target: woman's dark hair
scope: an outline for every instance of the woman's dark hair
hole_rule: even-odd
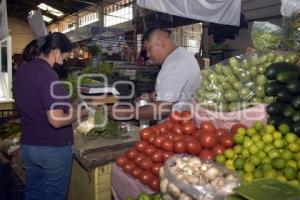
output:
[[[23,60],[29,62],[33,59],[37,57],[42,53],[46,55],[48,55],[52,49],[59,49],[63,53],[72,51],[73,47],[73,46],[70,40],[63,34],[59,32],[54,32],[56,33],[51,33],[49,34],[45,37],[41,37],[37,39],[31,41],[25,48],[23,52]]]

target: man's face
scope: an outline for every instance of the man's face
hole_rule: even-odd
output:
[[[151,60],[157,64],[161,64],[164,60],[164,50],[161,44],[161,42],[159,38],[154,37],[152,38],[151,38],[147,41],[144,42],[144,46],[147,51],[147,57],[150,57]]]

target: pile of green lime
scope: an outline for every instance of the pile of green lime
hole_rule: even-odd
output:
[[[223,154],[216,156],[215,159],[218,163],[224,164],[229,170],[234,170],[238,172],[244,180],[250,182],[255,179],[264,178],[274,178],[283,181],[287,181],[292,184],[296,185],[300,185],[300,138],[295,134],[290,132],[289,126],[283,124],[276,130],[274,126],[269,124],[265,126],[261,121],[256,121],[252,126],[247,129],[243,128],[239,128],[237,132],[234,136],[234,140],[236,144],[235,148],[225,150]]]

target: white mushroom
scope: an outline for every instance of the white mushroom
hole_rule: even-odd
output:
[[[205,175],[208,179],[209,181],[213,181],[215,179],[219,176],[220,172],[216,167],[210,167],[205,173]]]
[[[185,194],[183,193],[181,193],[179,197],[179,200],[192,200],[192,198],[191,198]]]
[[[161,179],[164,178],[165,174],[164,171],[164,167],[160,167],[159,172],[159,176]]]
[[[194,157],[190,159],[188,163],[188,165],[194,168],[195,167],[199,168],[203,165],[202,164],[199,158],[195,157]]]
[[[168,181],[166,178],[163,178],[160,182],[160,191],[163,193],[167,193],[167,189]]]
[[[180,196],[181,192],[180,191],[173,183],[169,183],[167,187],[167,193],[174,197],[176,197],[176,198]]]

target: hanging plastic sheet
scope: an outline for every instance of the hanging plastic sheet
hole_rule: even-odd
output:
[[[241,0],[137,0],[138,5],[141,7],[173,15],[194,19],[203,21],[216,23],[230,25],[239,26],[240,24]]]

